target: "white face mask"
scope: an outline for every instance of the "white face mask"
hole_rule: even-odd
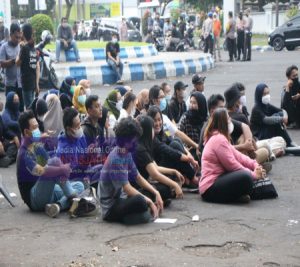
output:
[[[75,133],[73,135],[74,138],[81,138],[83,135],[83,130],[81,126],[79,129],[75,130]]]
[[[242,106],[246,106],[246,96],[244,95],[240,97],[240,103],[241,101]]]
[[[118,39],[117,38],[113,38],[112,41],[113,43],[117,43],[118,41]]]
[[[268,94],[262,97],[262,103],[266,105],[269,104],[270,104],[271,98],[270,94]]]
[[[87,97],[91,95],[91,89],[90,88],[86,88],[85,90],[86,94]]]
[[[120,111],[121,110],[123,105],[123,101],[121,100],[119,100],[116,104],[116,108]]]
[[[231,135],[234,129],[234,126],[232,122],[228,123],[228,131],[230,135]]]

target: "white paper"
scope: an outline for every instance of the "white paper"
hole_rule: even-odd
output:
[[[174,224],[177,220],[178,219],[164,218],[158,218],[153,222],[156,223],[169,223]]]

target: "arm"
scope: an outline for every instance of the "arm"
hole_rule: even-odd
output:
[[[40,63],[37,57],[36,75],[36,94],[39,94],[40,90],[39,86],[40,72]]]
[[[0,50],[0,64],[2,68],[7,68],[12,67],[15,63],[15,59],[11,59],[7,60],[6,57],[6,53],[5,48],[2,44],[2,46]]]
[[[72,30],[70,26],[68,26],[68,38],[67,41],[69,45],[73,39],[73,35]]]
[[[16,59],[15,63],[18,67],[19,66],[22,64],[22,60],[24,52],[24,46],[22,46],[20,50],[19,54]]]
[[[182,131],[178,130],[177,130],[175,134],[175,135],[181,139],[182,139],[183,142],[192,147],[196,149],[197,151],[198,147],[198,144],[197,144],[184,133]]]
[[[116,59],[113,58],[111,54],[111,52],[107,52],[107,54],[108,58],[115,62],[116,63],[117,63]]]

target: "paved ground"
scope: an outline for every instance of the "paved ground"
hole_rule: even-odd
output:
[[[275,161],[270,175],[279,193],[279,199],[264,201],[254,201],[247,205],[217,205],[202,202],[197,195],[186,194],[183,200],[177,200],[163,213],[163,217],[179,219],[175,224],[150,224],[132,227],[105,223],[98,218],[83,218],[70,220],[66,214],[62,214],[56,219],[50,219],[42,213],[30,213],[20,199],[16,183],[15,166],[0,171],[3,181],[11,191],[17,193],[17,208],[10,208],[4,200],[0,198],[0,266],[142,266],[300,266],[300,206],[299,193],[300,189],[299,174],[300,161],[298,157],[286,156]],[[287,66],[297,62],[300,52],[264,53],[253,53],[253,62],[217,63],[217,68],[207,73],[206,97],[213,93],[222,93],[232,82],[243,81],[247,87],[247,97],[249,109],[253,103],[253,94],[256,84],[263,81],[270,85],[273,103],[279,104],[280,91],[285,81],[284,73]],[[131,85],[135,91],[163,81],[159,81],[135,83]],[[110,88],[101,87],[94,90],[104,98]],[[300,131],[290,131],[291,135],[296,142],[300,143]],[[200,217],[200,222],[192,222],[191,217],[197,213]],[[182,80],[190,84],[191,77],[183,77]],[[175,80],[169,80],[172,85]]]

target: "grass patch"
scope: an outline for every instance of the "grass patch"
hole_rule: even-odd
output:
[[[94,40],[92,41],[77,41],[77,45],[78,49],[84,49],[101,48],[105,48],[107,43],[107,42],[100,41]],[[143,42],[119,42],[120,46],[121,47],[140,46],[146,46],[150,44]],[[55,42],[50,43],[52,44],[47,45],[46,49],[54,50],[55,48]]]

